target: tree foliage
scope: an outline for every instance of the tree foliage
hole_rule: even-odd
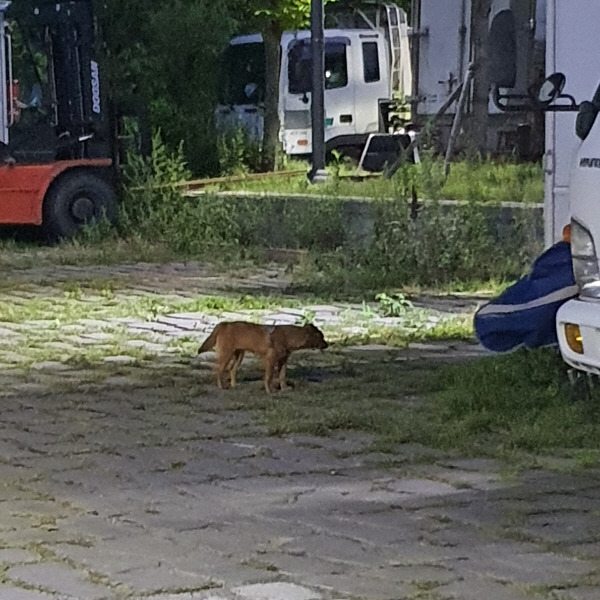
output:
[[[106,48],[111,97],[126,107],[141,103],[147,106],[151,128],[161,130],[166,144],[174,149],[183,141],[186,158],[191,169],[198,174],[215,173],[218,167],[213,119],[220,58],[229,39],[238,26],[231,7],[225,2],[210,2],[202,0],[171,0],[161,3],[149,3],[143,0],[106,0],[105,9],[99,12]]]

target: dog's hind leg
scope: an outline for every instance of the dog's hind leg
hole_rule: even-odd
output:
[[[228,369],[231,362],[235,359],[235,355],[234,351],[226,351],[223,348],[219,353],[217,360],[217,386],[220,388],[224,388],[224,376]]]
[[[286,376],[287,356],[280,359],[278,364],[279,368],[279,373],[278,377],[280,390],[284,391],[289,388],[286,381]]]
[[[245,354],[243,350],[236,350],[233,355],[229,362],[230,380],[230,384],[232,388],[236,386],[236,372],[240,365],[243,360]]]

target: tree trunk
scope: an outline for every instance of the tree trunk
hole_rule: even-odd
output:
[[[263,39],[264,43],[266,72],[265,79],[265,95],[264,124],[262,148],[261,167],[263,171],[271,171],[275,170],[277,152],[279,147],[279,132],[280,126],[278,106],[279,98],[280,62],[281,62],[280,44],[281,32],[277,26],[272,24],[263,31]]]
[[[491,8],[491,0],[472,0],[471,15],[471,44],[474,67],[474,73],[472,93],[472,108],[468,126],[469,141],[471,148],[483,154],[487,153],[487,141],[490,81],[488,66],[488,44],[489,16]]]

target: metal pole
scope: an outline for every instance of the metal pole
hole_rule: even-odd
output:
[[[323,182],[327,180],[327,173],[325,169],[325,145],[324,134],[325,122],[324,99],[324,71],[325,67],[324,38],[324,13],[323,0],[311,0],[311,43],[312,65],[312,99],[311,112],[312,134],[312,168],[308,176],[311,183]]]

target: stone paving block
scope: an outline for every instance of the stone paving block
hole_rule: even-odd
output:
[[[377,575],[379,578],[399,581],[412,584],[419,589],[434,589],[442,585],[446,585],[461,578],[460,575],[455,572],[451,564],[442,565],[414,564],[410,566],[400,565],[395,565],[392,559],[390,566],[380,566],[377,570]]]
[[[555,512],[528,516],[524,525],[518,529],[535,539],[550,542],[563,542],[571,544],[583,544],[592,542],[600,538],[600,518],[594,519],[584,513],[577,513],[557,511]]]
[[[265,551],[263,545],[259,546],[255,555],[256,560],[269,564],[286,573],[293,573],[301,577],[308,574],[351,572],[357,568],[362,567],[380,568],[390,561],[393,555],[388,549],[379,549],[373,546],[364,546],[341,537],[325,539],[329,537],[322,534],[318,541],[308,536],[296,536],[288,541],[283,541],[280,548],[275,547],[270,551]],[[310,545],[310,540],[315,541],[314,545]]]
[[[553,586],[564,585],[577,580],[591,573],[597,567],[595,563],[568,557],[559,554],[547,552],[520,552],[516,544],[503,547],[500,543],[485,547],[481,547],[466,560],[456,564],[456,569],[462,573],[474,573],[517,584],[545,586]]]
[[[450,520],[458,524],[482,527],[486,527],[493,522],[498,529],[511,525],[513,513],[506,511],[503,505],[498,503],[481,501],[481,499],[474,499],[460,506],[454,506],[450,505],[446,507],[442,506],[429,507],[419,510],[418,513],[423,519],[427,518],[440,520],[438,521]]]
[[[8,341],[12,344],[20,340],[24,339],[25,336],[12,329],[8,327],[0,327],[0,338],[3,342]]]
[[[588,560],[600,560],[600,539],[589,543],[569,545],[561,544],[561,550],[568,555],[575,556]]]
[[[521,509],[524,514],[529,515],[533,515],[541,513],[567,513],[571,512],[580,513],[589,513],[595,511],[598,507],[598,502],[599,498],[590,497],[584,493],[582,494],[554,494],[540,495],[536,497],[527,499],[522,501]]]
[[[585,586],[576,587],[565,590],[557,589],[552,591],[552,596],[553,600],[598,600],[600,597],[600,586],[593,587]]]
[[[131,569],[117,573],[111,575],[111,580],[115,581],[132,589],[134,593],[141,593],[145,595],[157,594],[170,588],[174,590],[191,589],[205,589],[218,586],[211,574],[187,572],[178,569],[162,565],[137,569]]]
[[[42,361],[44,362],[35,363],[31,365],[31,369],[35,371],[51,371],[55,372],[66,371],[70,370],[72,368],[70,366],[58,361]]]
[[[122,365],[134,363],[138,360],[136,357],[125,355],[117,355],[113,356],[104,357],[103,361],[108,364],[113,364]]]
[[[296,325],[300,323],[301,319],[301,315],[283,313],[284,312],[272,313],[261,316],[260,322],[269,325]]]
[[[98,343],[98,341],[84,335],[85,334],[79,335],[72,335],[64,336],[63,340],[75,346],[93,346],[95,347]]]
[[[162,324],[166,325],[187,331],[196,331],[202,328],[199,320],[191,318],[184,316],[184,317],[173,315],[168,316],[163,316],[157,317],[156,322]]]
[[[54,563],[45,563],[11,567],[7,570],[6,577],[11,580],[20,581],[35,587],[40,587],[46,590],[77,600],[103,600],[112,595],[109,588],[87,581],[84,573],[62,564]]]
[[[138,321],[137,323],[129,325],[129,331],[135,333],[139,332],[143,333],[148,332],[154,332],[165,333],[169,334],[176,333],[178,334],[182,332],[171,325],[166,324],[162,323],[152,322],[146,322]]]
[[[473,470],[467,470],[455,468],[447,468],[437,465],[433,465],[428,467],[420,468],[420,472],[427,475],[436,481],[440,481],[448,484],[458,489],[466,489],[470,488],[478,490],[489,491],[497,489],[504,489],[506,485],[501,474],[497,471],[493,471],[481,472]]]
[[[20,588],[15,586],[11,586],[7,584],[0,584],[0,597],[3,600],[63,600],[64,596],[59,598],[56,594],[51,594],[39,591]]]
[[[169,348],[162,344],[159,344],[142,340],[129,340],[123,343],[124,347],[129,347],[143,350],[150,353],[154,353],[158,354],[166,352],[172,352],[176,349]]]
[[[322,595],[313,590],[303,586],[295,584],[282,582],[272,582],[274,583],[252,584],[238,587],[231,590],[242,600],[320,600]]]
[[[414,597],[415,587],[406,582],[379,578],[376,571],[366,571],[356,570],[351,573],[335,574],[320,576],[313,576],[309,574],[303,577],[302,583],[311,587],[335,590],[336,597],[345,596],[352,598],[363,598],[371,600],[403,600]]]
[[[0,550],[0,564],[6,565],[15,564],[33,563],[39,560],[38,556],[26,550],[18,548],[4,548]],[[3,598],[2,594],[0,592],[0,598]]]
[[[183,556],[183,551],[176,543],[158,539],[149,534],[145,534],[138,528],[126,525],[116,519],[106,519],[105,524],[105,539],[90,538],[88,544],[65,543],[62,538],[52,545],[57,555],[66,560],[73,561],[86,567],[93,571],[101,572],[113,578],[118,578],[120,574],[134,570],[138,571],[149,570],[160,567],[168,556]]]
[[[464,579],[436,589],[437,597],[446,600],[531,600],[532,596],[512,584],[499,582],[490,578],[468,577]]]
[[[9,366],[17,364],[21,365],[27,363],[29,358],[16,352],[0,350],[0,362],[4,363]]]
[[[160,593],[162,594],[147,596],[148,595],[140,596],[130,596],[127,600],[233,600],[232,595],[216,595],[215,593],[199,592],[190,591],[192,592]]]
[[[332,577],[340,582],[347,580],[343,585],[348,586],[354,579],[356,572],[371,568],[373,573],[377,573],[377,579],[386,579],[386,574],[381,565],[382,561],[380,555],[378,560],[374,554],[368,556],[364,563],[350,562],[325,558],[315,555],[298,555],[292,547],[289,554],[278,553],[274,552],[258,555],[255,559],[258,564],[263,564],[265,569],[271,570],[280,577],[285,576],[301,582],[309,582],[316,587],[327,587]],[[391,581],[399,581],[398,577],[392,576]],[[348,591],[347,587],[341,589]],[[333,588],[339,591],[341,588]]]

